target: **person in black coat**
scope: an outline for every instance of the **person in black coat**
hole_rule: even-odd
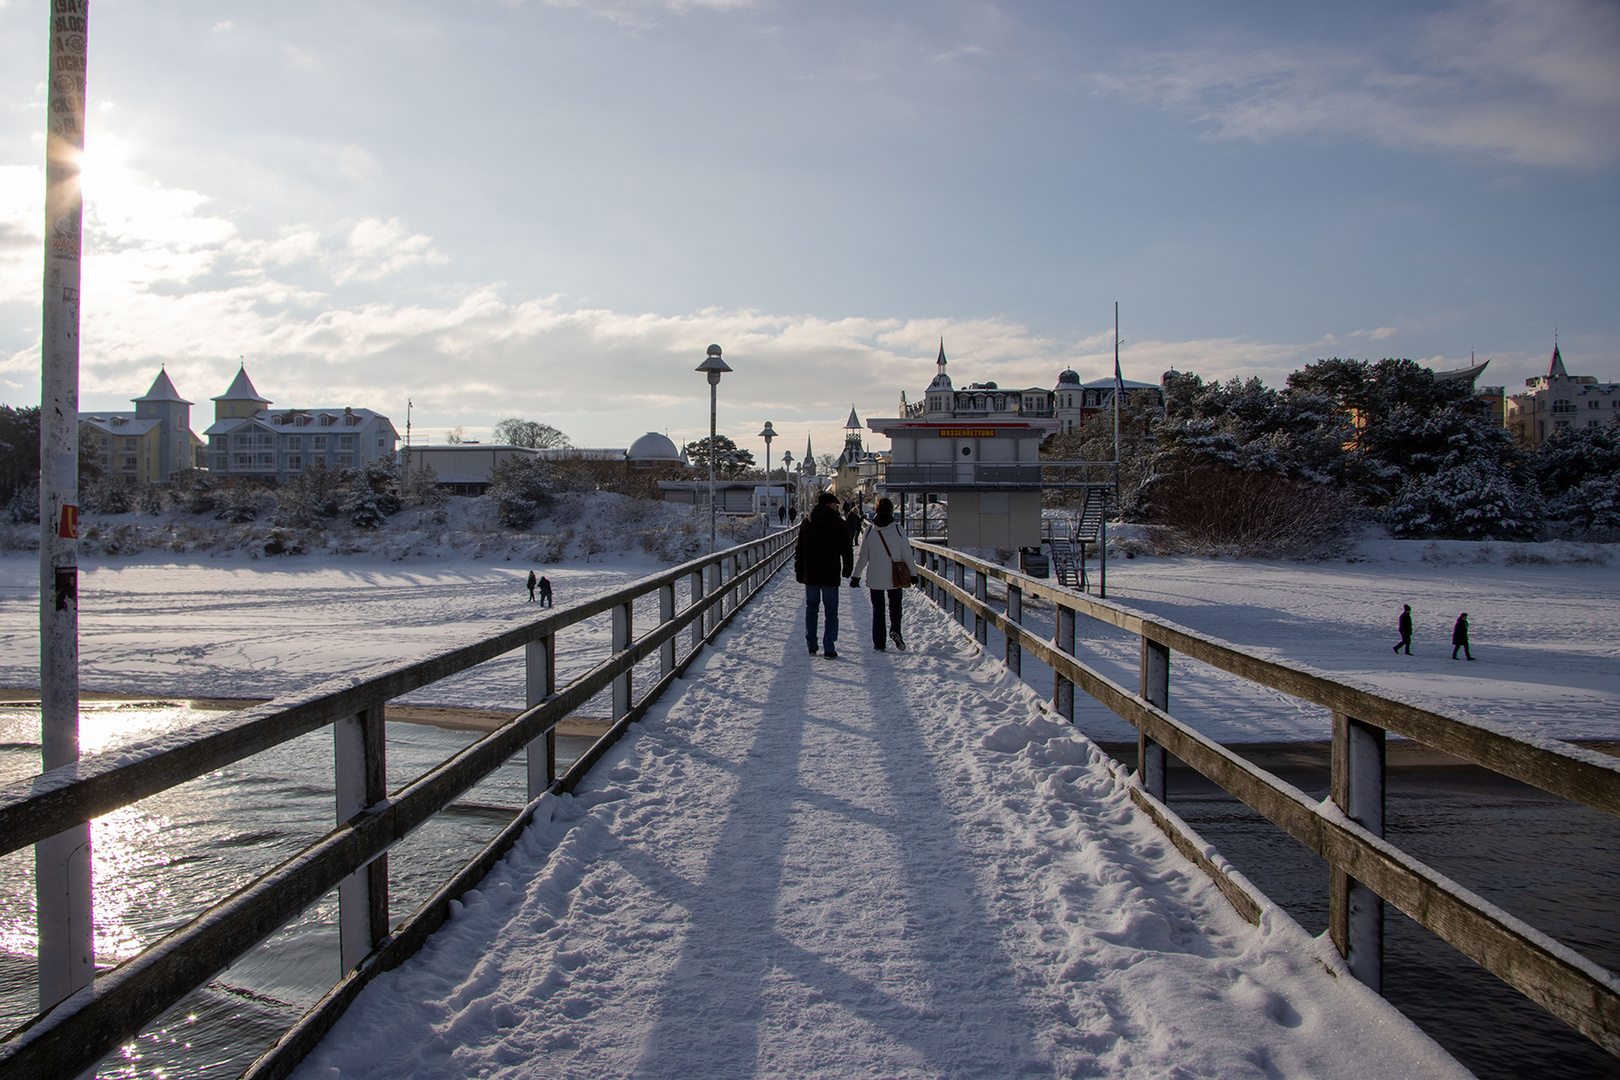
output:
[[[850,505],[844,520],[852,546],[860,539],[864,520],[860,511],[856,506]]]
[[[1469,646],[1469,638],[1468,617],[1467,613],[1462,613],[1455,623],[1452,636],[1453,650],[1453,660],[1457,659],[1457,652],[1460,648],[1469,662],[1473,660]]]
[[[1403,606],[1403,611],[1399,618],[1398,625],[1400,640],[1393,648],[1396,653],[1400,652],[1404,646],[1407,656],[1411,654],[1411,644],[1413,629],[1410,604]]]
[[[827,658],[837,658],[836,643],[838,628],[838,598],[840,584],[853,573],[853,547],[846,527],[838,512],[837,496],[824,492],[799,531],[794,558],[796,580],[806,587],[805,631],[809,655],[818,653],[818,616],[820,608],[825,605],[826,615],[820,650]]]

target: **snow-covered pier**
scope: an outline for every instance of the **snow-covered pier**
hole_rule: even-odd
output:
[[[864,593],[846,591],[840,659],[805,654],[801,590],[779,572],[792,555],[790,530],[521,617],[428,654],[344,675],[252,708],[111,750],[0,790],[0,836],[6,853],[307,734],[332,727],[337,825],[246,886],[183,902],[170,931],[0,1042],[0,1077],[79,1074],[336,889],[339,982],[247,1071],[248,1077],[545,1076],[1465,1075],[1455,1062],[1378,996],[1385,900],[1603,1047],[1620,1046],[1620,986],[1612,974],[1383,839],[1384,732],[1395,732],[1603,812],[1620,813],[1620,766],[1592,750],[1455,719],[947,549],[923,543],[925,588],[907,598],[907,651],[866,647]],[[1332,716],[1332,797],[1318,801],[1171,714],[1171,656]],[[1313,939],[1186,826],[1163,800],[1169,754],[1231,792],[1331,866],[1329,934]],[[389,783],[388,705],[469,677],[522,691],[524,711],[421,775]],[[507,763],[525,762],[529,806],[424,902],[390,893],[390,875],[410,873],[400,842]],[[1069,722],[1082,709],[1106,711],[1138,732],[1142,776],[1129,775]],[[552,735],[590,701],[610,710],[611,731],[559,778]]]
[[[297,1072],[298,1077],[515,1076],[753,1077],[1114,1076],[1459,1076],[1467,1074],[1389,1005],[1349,977],[1332,950],[1271,907],[1253,927],[1132,803],[1118,768],[928,603],[908,602],[908,651],[870,652],[861,611],[846,612],[839,660],[804,654],[801,589],[780,578],[573,794],[557,800],[415,959],[377,979]]]

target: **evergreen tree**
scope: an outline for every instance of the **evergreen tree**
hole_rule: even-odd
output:
[[[727,479],[739,478],[756,467],[751,451],[739,448],[730,437],[717,434],[714,439],[715,453],[715,470],[717,477]],[[685,449],[693,466],[703,473],[707,473],[710,456],[708,438],[687,445]]]
[[[495,503],[499,522],[506,528],[527,529],[552,503],[553,472],[549,463],[534,457],[517,457],[498,462],[492,471],[488,494]]]

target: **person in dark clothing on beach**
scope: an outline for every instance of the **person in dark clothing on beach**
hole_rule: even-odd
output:
[[[552,585],[546,577],[542,576],[538,582],[540,594],[540,601],[543,606],[552,607]]]
[[[527,585],[529,596],[529,602],[535,602],[535,592],[537,584],[537,576],[535,572],[531,570],[528,575]]]
[[[790,524],[797,522],[798,513],[796,505],[790,505],[788,508],[788,520]]]
[[[785,523],[787,511],[785,506],[778,506],[778,516],[779,524]]]
[[[844,519],[850,541],[852,546],[860,539],[863,522],[862,514],[856,506],[850,504]]]
[[[1467,613],[1462,613],[1455,623],[1452,635],[1453,651],[1452,659],[1457,659],[1457,652],[1460,648],[1469,662],[1473,660],[1469,646],[1469,638],[1468,617]]]
[[[797,538],[794,561],[796,579],[806,588],[805,632],[809,655],[818,653],[818,616],[822,605],[826,607],[825,628],[821,637],[820,650],[827,658],[837,658],[836,643],[838,631],[838,595],[842,580],[853,573],[853,547],[847,530],[839,515],[837,496],[824,492],[810,513]]]
[[[1399,618],[1398,626],[1400,640],[1394,647],[1394,652],[1400,652],[1404,646],[1407,655],[1411,655],[1411,643],[1413,628],[1410,605],[1403,605],[1403,611]]]

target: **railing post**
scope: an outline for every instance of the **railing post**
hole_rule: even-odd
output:
[[[1150,704],[1167,711],[1170,655],[1169,647],[1153,641],[1145,636],[1141,639],[1140,679],[1139,696]],[[1164,748],[1139,731],[1138,748],[1138,774],[1146,791],[1161,802],[1167,799],[1167,756]]]
[[[721,570],[720,563],[717,559],[706,567],[706,584],[705,599],[714,596],[718,596],[721,583]],[[714,605],[707,610],[702,621],[705,629],[705,636],[712,634],[718,624],[723,606],[723,602]]]
[[[980,570],[975,570],[974,596],[982,606],[988,603],[988,575]],[[974,637],[981,646],[986,646],[988,642],[988,634],[989,622],[983,615],[976,613],[974,619]]]
[[[628,602],[614,606],[612,613],[611,650],[616,655],[629,648],[631,642],[632,622],[632,604]],[[629,712],[632,704],[632,671],[628,669],[612,681],[612,719],[616,723]]]
[[[952,560],[952,578],[957,589],[965,591],[966,587],[965,572],[965,564]],[[964,602],[954,596],[952,597],[955,621],[963,627],[966,623],[966,608]]]
[[[555,650],[555,635],[551,634],[525,646],[525,707],[530,708],[541,703],[555,693],[556,685]],[[527,797],[531,802],[549,789],[555,780],[556,762],[555,727],[532,741],[526,747]]]
[[[340,825],[386,797],[386,774],[384,706],[379,705],[335,722],[334,732],[336,820]],[[339,883],[339,919],[341,970],[346,973],[358,965],[388,933],[387,856],[383,854]]]
[[[1056,610],[1055,648],[1070,655],[1075,655],[1076,612],[1072,609],[1059,603]],[[1074,722],[1074,695],[1075,687],[1072,681],[1060,674],[1056,674],[1054,682],[1054,704],[1057,712],[1070,722]]]
[[[689,574],[690,605],[696,605],[702,601],[704,594],[703,572],[701,568]],[[702,646],[706,616],[693,620],[690,628],[691,644],[691,653],[696,654]]]
[[[1021,647],[1017,639],[1017,631],[1009,628],[1006,637],[1006,664],[1013,674],[1021,677]],[[1010,623],[1021,624],[1022,618],[1022,589],[1011,583],[1007,585],[1007,616]]]
[[[1385,730],[1337,712],[1333,713],[1333,734],[1331,768],[1331,799],[1348,817],[1379,838],[1384,837],[1386,738]],[[1376,992],[1382,993],[1384,900],[1336,865],[1330,869],[1330,936],[1354,976]]]
[[[739,590],[740,583],[738,579],[739,570],[738,558],[735,554],[728,557],[725,564],[723,581],[733,584],[728,596],[728,601],[725,606],[728,614],[735,613],[739,606],[740,595]]]
[[[676,585],[672,582],[659,588],[659,614],[660,626],[664,626],[674,620],[676,607]],[[676,651],[675,640],[673,636],[660,647],[660,663],[659,672],[661,680],[669,675],[675,668]]]

